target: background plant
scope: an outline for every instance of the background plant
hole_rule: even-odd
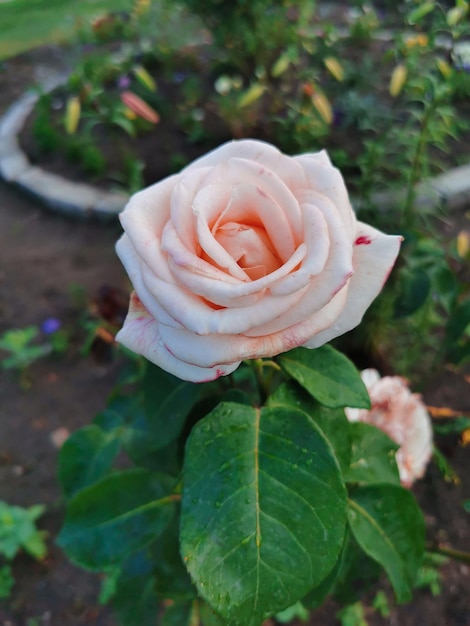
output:
[[[8,597],[14,584],[14,579],[11,567],[11,563],[19,552],[23,551],[35,559],[39,560],[45,557],[47,550],[45,542],[45,533],[37,529],[36,520],[43,514],[45,507],[41,505],[37,505],[27,508],[10,505],[0,500],[0,599]]]

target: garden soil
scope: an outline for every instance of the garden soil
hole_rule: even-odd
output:
[[[75,337],[64,356],[52,356],[35,362],[22,377],[15,371],[2,372],[0,379],[0,499],[21,506],[46,504],[46,511],[38,526],[47,533],[48,555],[38,563],[22,554],[14,562],[15,585],[10,600],[0,602],[0,626],[117,626],[108,608],[98,605],[100,578],[74,567],[54,543],[63,518],[62,500],[56,476],[57,455],[61,439],[76,429],[87,424],[104,405],[119,372],[119,362],[95,351],[83,355],[80,343]],[[114,243],[120,232],[118,224],[73,221],[47,211],[24,195],[2,183],[0,187],[0,334],[9,329],[40,325],[48,318],[58,318],[65,326],[80,325],[89,308],[106,292],[127,293],[130,285],[114,253]],[[463,511],[462,502],[470,497],[470,450],[460,445],[457,436],[439,440],[440,448],[460,478],[459,484],[445,482],[434,465],[425,478],[416,485],[415,492],[425,512],[429,539],[470,552],[470,516]],[[365,609],[369,626],[470,626],[470,566],[450,561],[442,567],[441,593],[434,598],[428,587],[417,591],[412,603],[399,607],[392,605],[391,615],[383,617],[370,609]],[[56,48],[45,48],[5,62],[0,68],[0,113],[34,81],[40,72],[63,70],[64,55]],[[430,383],[424,397],[428,404],[470,413],[470,385],[468,376],[445,371]],[[335,626],[340,624],[335,603],[329,601],[307,622],[311,626]],[[369,607],[374,596],[372,592],[366,598]],[[385,581],[382,586],[392,598]]]

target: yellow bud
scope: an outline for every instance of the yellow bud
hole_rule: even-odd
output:
[[[324,59],[324,63],[326,67],[336,80],[340,81],[340,82],[344,80],[344,71],[342,66],[336,58],[332,57],[328,57]]]
[[[333,122],[333,114],[332,109],[330,103],[328,99],[324,94],[320,92],[316,92],[312,97],[312,102],[320,116],[325,123],[329,125]]]
[[[67,134],[74,134],[78,127],[81,111],[81,106],[79,98],[75,96],[70,98],[67,102],[64,123]]]
[[[447,23],[450,27],[454,26],[461,20],[464,15],[465,11],[463,8],[459,7],[454,7],[448,11],[446,17]]]
[[[288,68],[291,62],[289,54],[282,54],[277,60],[274,64],[271,71],[271,75],[276,78],[283,74]]]
[[[429,41],[429,40],[428,36],[422,33],[409,37],[406,41],[405,44],[407,48],[411,48],[417,46],[424,47],[428,45]]]
[[[470,444],[470,428],[463,431],[461,437],[461,445],[465,447],[466,446]]]
[[[389,88],[389,92],[392,97],[398,96],[401,91],[406,81],[407,77],[407,68],[403,64],[399,64],[394,70],[391,77]]]
[[[446,79],[450,77],[452,73],[452,69],[448,63],[443,59],[442,58],[438,58],[436,62],[437,66],[439,70],[443,76]]]
[[[456,241],[457,253],[462,259],[466,258],[470,251],[470,232],[463,230],[458,233]]]
[[[124,114],[127,119],[131,120],[131,121],[136,119],[137,117],[136,113],[130,109],[126,107],[124,110]]]
[[[136,77],[142,85],[151,91],[155,92],[157,88],[156,84],[154,80],[144,67],[140,66],[136,66],[133,71]]]
[[[262,96],[265,90],[264,86],[258,83],[253,83],[247,90],[240,98],[238,102],[238,106],[242,108],[248,106],[252,104]]]

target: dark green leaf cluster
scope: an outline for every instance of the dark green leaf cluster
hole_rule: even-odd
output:
[[[343,407],[369,408],[368,394],[353,364],[329,346],[314,350],[296,349],[274,361],[257,361],[245,364],[230,378],[202,386],[182,382],[150,364],[133,374],[129,391],[122,385],[105,410],[92,423],[73,434],[61,449],[59,474],[67,502],[66,520],[58,541],[76,564],[108,575],[101,599],[111,603],[124,626],[164,625],[260,626],[267,617],[291,607],[311,609],[321,604],[329,593],[350,603],[357,578],[363,584],[385,569],[399,601],[408,601],[424,551],[424,521],[412,494],[400,486],[395,460],[396,444],[371,425],[348,423]]]
[[[274,3],[268,0],[236,0],[229,2],[222,0],[181,0],[180,4],[202,19],[204,26],[210,30],[219,54],[225,55],[229,63],[248,77],[252,75],[254,68],[270,69],[280,54],[291,45],[297,45],[300,38],[299,27],[308,15],[313,13],[314,3],[304,0],[295,2],[291,0],[279,0]]]

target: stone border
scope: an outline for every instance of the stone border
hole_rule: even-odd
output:
[[[96,217],[106,220],[114,218],[121,212],[130,197],[124,193],[104,191],[88,184],[72,182],[62,177],[44,170],[31,164],[19,145],[18,136],[27,118],[37,102],[39,95],[33,92],[28,92],[11,105],[0,121],[0,178],[18,187],[36,198],[52,210],[75,217],[83,218]],[[51,90],[63,81],[63,77],[47,87]]]
[[[79,218],[96,217],[107,220],[114,218],[122,211],[129,198],[126,193],[104,191],[88,184],[73,182],[32,165],[19,146],[18,135],[39,97],[36,93],[27,92],[11,106],[0,120],[0,178],[16,186],[32,195],[52,210]],[[431,209],[445,207],[452,211],[470,204],[470,163],[450,170],[418,185],[415,206]],[[403,200],[403,193],[399,192],[378,193],[372,201],[381,211]],[[47,88],[52,89],[63,81],[62,77]]]

